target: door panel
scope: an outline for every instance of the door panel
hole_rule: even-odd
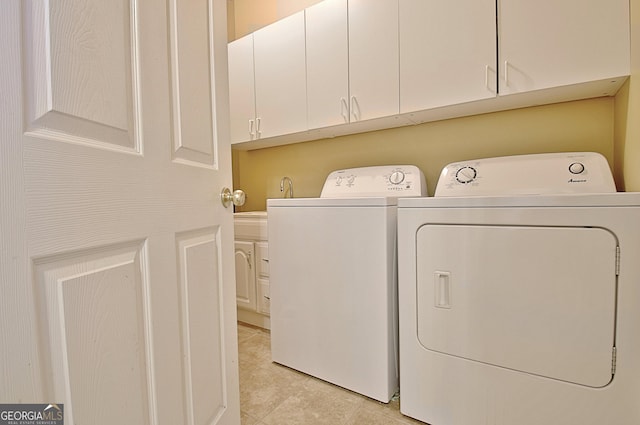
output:
[[[144,240],[122,246],[108,247],[36,260],[34,269],[36,297],[39,301],[40,325],[46,364],[45,369],[52,371],[46,384],[54,400],[74,400],[65,406],[66,420],[71,423],[99,423],[101,417],[108,416],[115,420],[148,424],[151,411],[147,384],[152,374],[146,321],[149,305],[149,284]],[[108,400],[122,407],[114,411],[108,406],[93,403],[93,399]]]
[[[228,134],[226,39],[226,1],[204,0],[179,5],[158,0],[108,3],[71,1],[9,0],[0,3],[0,52],[6,63],[0,71],[1,106],[0,139],[0,191],[2,244],[0,270],[0,402],[64,403],[68,423],[199,424],[238,424],[239,414],[234,284],[232,211],[223,208],[216,193],[231,183],[231,163]]]
[[[140,140],[136,131],[138,123],[137,108],[138,102],[137,81],[138,59],[135,48],[137,44],[137,22],[133,19],[136,3],[123,0],[107,3],[96,1],[65,0],[61,1],[25,1],[20,20],[25,24],[23,29],[25,75],[24,86],[26,97],[27,130],[31,136],[73,143],[92,145],[119,150],[138,152]]]
[[[425,348],[442,353],[529,373],[594,387],[606,386],[611,380],[612,348],[614,344],[616,300],[616,237],[606,230],[598,228],[449,225],[424,225],[417,232],[417,253],[418,339]]]
[[[221,288],[219,281],[218,264],[210,259],[219,258],[217,243],[219,228],[212,228],[178,235],[177,241],[180,283],[180,313],[184,367],[188,423],[199,424],[217,423],[219,418],[225,411],[225,407],[228,403],[228,390],[226,382],[224,359],[225,351],[223,311]]]
[[[214,148],[215,121],[212,101],[216,96],[212,71],[214,56],[212,40],[214,35],[208,1],[189,2],[174,0],[170,0],[170,27],[172,92],[173,137],[174,161],[212,167],[215,163]]]

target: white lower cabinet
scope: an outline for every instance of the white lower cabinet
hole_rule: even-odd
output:
[[[245,241],[235,241],[235,259],[236,281],[236,289],[237,307],[252,310],[256,310],[256,283],[254,257],[254,243]]]
[[[268,244],[267,242],[255,242],[256,254],[256,282],[257,298],[256,302],[257,304],[256,309],[260,314],[270,315],[269,277],[269,267]]]
[[[270,317],[269,260],[268,251],[266,214],[246,213],[237,213],[234,218],[235,238],[235,254],[237,314],[239,321],[264,328],[270,330]]]
[[[260,278],[262,279],[257,279],[257,284],[258,300],[257,311],[262,314],[270,315],[270,302],[269,287],[269,283],[268,279],[264,279]]]

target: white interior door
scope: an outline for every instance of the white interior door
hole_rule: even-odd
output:
[[[175,0],[5,0],[0,3],[0,111],[0,325],[0,403],[64,403],[65,424],[239,424],[232,215],[219,201],[220,189],[231,182],[228,116],[226,45],[226,4],[224,0],[179,1]]]

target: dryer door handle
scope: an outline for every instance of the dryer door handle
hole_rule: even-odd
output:
[[[434,283],[435,307],[442,308],[451,309],[451,273],[442,271],[434,271]]]

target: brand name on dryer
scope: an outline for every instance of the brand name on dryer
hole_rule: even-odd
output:
[[[568,183],[586,183],[587,181],[587,179],[576,179],[572,178],[568,180]]]

